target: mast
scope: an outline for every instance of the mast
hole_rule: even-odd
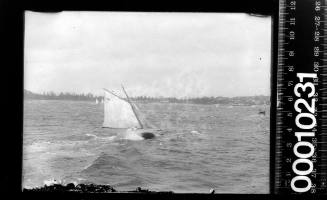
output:
[[[134,106],[130,100],[130,99],[126,91],[125,91],[125,87],[124,89],[123,85],[121,85],[122,88],[124,93],[126,93],[125,94],[127,98],[128,103],[130,104],[135,115],[137,120],[138,120],[138,121],[140,125],[142,129],[143,127],[143,125],[140,120],[138,115],[137,114]]]
[[[125,99],[115,94],[115,93],[104,88],[103,87],[104,90],[117,97],[122,100],[127,101]],[[126,101],[129,103],[131,102]]]

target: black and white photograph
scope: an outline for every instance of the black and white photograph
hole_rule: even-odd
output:
[[[53,13],[24,11],[24,66],[22,188],[50,190],[58,187],[93,192],[100,186],[104,192],[123,192],[143,190],[156,191],[170,191],[174,193],[210,193],[269,194],[271,63],[272,17],[239,13],[161,12],[83,11],[66,11]]]

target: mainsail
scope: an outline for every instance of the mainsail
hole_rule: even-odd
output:
[[[131,102],[130,103],[129,99],[126,100],[116,95],[112,92],[105,90],[104,101],[104,118],[103,127],[118,128],[143,128],[143,126],[138,117]]]

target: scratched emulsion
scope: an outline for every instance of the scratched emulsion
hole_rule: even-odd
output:
[[[254,106],[236,106],[156,103],[138,104],[143,113],[152,124],[163,130],[161,135],[154,139],[139,141],[134,141],[115,138],[115,131],[101,127],[103,120],[103,105],[89,102],[42,100],[24,100],[23,162],[23,187],[28,188],[44,185],[44,181],[55,179],[65,184],[70,182],[83,183],[109,184],[118,190],[133,190],[137,187],[158,191],[191,192],[206,193],[213,187],[218,193],[268,193],[269,182],[269,107],[264,105]],[[259,110],[267,110],[265,115],[259,114]]]

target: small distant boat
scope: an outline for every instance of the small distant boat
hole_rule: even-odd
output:
[[[99,102],[97,98],[96,99],[95,104],[98,104]]]
[[[266,112],[261,110],[261,111],[258,112],[258,114],[260,114],[265,115],[266,113]]]

